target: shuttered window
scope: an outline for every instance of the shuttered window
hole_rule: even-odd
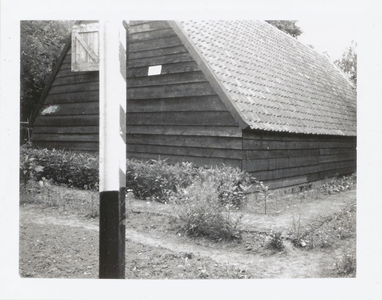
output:
[[[72,61],[71,66],[73,72],[84,71],[99,71],[99,23],[87,21],[88,22],[82,22],[73,26],[72,31]]]

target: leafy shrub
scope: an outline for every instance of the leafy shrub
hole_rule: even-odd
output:
[[[20,163],[20,176],[21,184],[25,186],[27,183],[29,179],[37,179],[38,174],[44,171],[44,167],[38,164],[38,161],[35,160],[37,159],[26,152],[25,150],[21,152]]]
[[[205,236],[214,240],[228,240],[237,239],[241,237],[239,228],[241,217],[233,218],[232,211],[233,205],[230,204],[222,205],[221,199],[219,198],[218,187],[212,179],[207,178],[203,181],[199,179],[187,188],[181,190],[173,197],[173,201],[177,204],[177,212],[181,230],[190,236]]]
[[[232,205],[238,208],[242,207],[246,199],[246,192],[251,185],[251,180],[250,176],[247,172],[234,168],[228,166],[222,165],[222,166],[210,168],[199,168],[197,171],[197,177],[203,181],[210,180],[215,184],[219,200],[222,205]]]
[[[126,176],[127,184],[127,188],[133,190],[134,195],[138,198],[143,199],[149,198],[161,202],[167,202],[172,194],[183,188],[190,186],[194,182],[200,180],[203,182],[207,180],[214,182],[220,201],[223,205],[230,204],[240,208],[246,197],[245,192],[250,185],[250,177],[247,173],[231,167],[225,166],[210,168],[197,168],[191,163],[177,163],[174,165],[167,164],[166,160],[151,160],[147,162],[128,160]]]
[[[345,239],[356,235],[356,204],[352,204],[338,212],[325,217],[322,217],[311,224],[305,230],[299,229],[299,237],[297,240],[295,230],[296,229],[292,228],[292,242],[297,246],[308,246],[308,248],[329,248],[338,240]]]
[[[337,275],[344,276],[351,277],[355,276],[356,270],[356,258],[353,254],[345,253],[340,260],[335,263]]]
[[[191,163],[179,163],[172,165],[167,164],[165,160],[151,160],[147,162],[144,162],[132,160],[127,160],[126,175],[126,184],[127,188],[132,190],[135,196],[140,199],[150,198],[159,202],[167,202],[171,193],[176,192],[179,187],[186,187],[191,184],[195,175],[195,169]]]
[[[267,248],[270,249],[274,250],[279,251],[283,250],[285,247],[283,243],[282,237],[282,233],[280,232],[271,232],[270,234],[270,238],[271,238],[267,245]]]
[[[303,236],[301,221],[301,216],[302,215],[298,214],[298,217],[293,216],[292,221],[291,238],[290,238],[293,245],[297,247],[302,246],[300,247],[304,247],[306,246],[306,242],[304,241]]]
[[[341,192],[347,190],[351,189],[356,183],[356,174],[353,174],[349,176],[345,176],[338,178],[336,178],[322,185],[321,189],[323,193],[329,195]]]
[[[225,166],[212,168],[208,169],[204,168],[197,168],[191,163],[177,163],[173,165],[168,164],[165,160],[152,160],[145,162],[131,160],[127,160],[126,165],[126,186],[137,198],[142,199],[148,198],[163,203],[169,201],[170,196],[175,193],[180,189],[188,187],[194,182],[198,180],[204,181],[211,180],[215,185],[221,205],[229,204],[239,208],[246,198],[245,191],[250,185],[250,178],[247,173],[231,167]],[[22,155],[28,155],[36,165],[41,165],[44,169],[34,175],[38,181],[44,177],[48,180],[71,187],[88,190],[97,190],[99,179],[99,161],[98,154],[83,153],[63,150],[34,149],[22,146]]]
[[[62,150],[34,149],[30,149],[26,147],[21,147],[21,153],[28,153],[28,155],[34,159],[34,161],[43,167],[42,171],[38,173],[35,179],[41,180],[43,177],[58,184],[62,184],[71,187],[82,189],[98,189],[99,176],[98,165],[98,156],[94,154],[74,152]]]

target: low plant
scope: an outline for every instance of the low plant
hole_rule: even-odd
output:
[[[345,253],[335,264],[337,274],[341,276],[350,277],[355,277],[357,264],[356,263],[356,259],[355,255],[349,253]]]
[[[63,150],[35,149],[27,147],[21,147],[21,157],[24,153],[33,158],[36,163],[44,168],[35,177],[36,180],[40,180],[43,178],[56,184],[60,184],[71,187],[88,190],[97,190],[99,179],[98,158],[97,154],[75,152]]]
[[[178,187],[186,187],[192,183],[195,172],[193,165],[190,163],[178,163],[174,165],[167,164],[165,160],[151,160],[147,162],[143,162],[134,160],[127,160],[126,181],[127,188],[133,191],[135,196],[140,199],[148,199],[160,202],[167,202],[171,193],[176,192]]]
[[[204,236],[217,241],[239,239],[241,235],[239,228],[241,221],[241,216],[237,217],[233,216],[232,211],[234,208],[232,204],[223,205],[219,197],[218,188],[212,179],[206,179],[203,181],[199,179],[188,187],[181,190],[173,196],[173,201],[176,205],[179,226],[181,231],[190,236]]]
[[[296,216],[293,216],[292,221],[291,237],[291,241],[293,245],[299,247],[299,246],[304,247],[305,247],[307,243],[306,242],[303,238],[303,229],[301,223],[301,214],[298,214],[296,218]]]
[[[281,232],[271,232],[270,235],[270,239],[266,247],[269,249],[277,251],[281,251],[284,250],[285,247],[283,243],[282,234]]]
[[[32,204],[38,204],[44,207],[54,207],[64,213],[68,212],[72,214],[77,214],[92,218],[99,216],[99,194],[94,191],[82,191],[78,189],[72,189],[52,184],[52,183],[44,178],[39,181],[29,180],[26,187],[20,191],[20,204],[22,205],[27,203]]]
[[[191,163],[182,162],[171,165],[164,160],[151,160],[146,162],[127,160],[127,170],[126,174],[127,188],[132,190],[135,196],[140,199],[148,199],[160,202],[168,202],[173,193],[177,193],[179,189],[184,189],[191,185],[197,181],[203,182],[207,180],[213,182],[222,206],[228,204],[239,208],[244,202],[246,198],[246,192],[250,185],[249,174],[231,167],[223,165],[218,167],[206,168],[197,168]]]
[[[292,241],[295,246],[306,246],[311,249],[314,248],[330,248],[335,244],[337,240],[342,240],[356,235],[356,204],[353,203],[340,211],[331,215],[321,217],[310,224],[306,228],[302,228],[299,224],[299,219],[293,221],[291,232],[292,237]]]
[[[198,180],[203,181],[207,179],[214,182],[220,201],[223,205],[229,204],[238,208],[242,206],[246,199],[246,192],[251,184],[249,174],[238,169],[223,165],[219,167],[207,168],[197,168],[191,163],[183,162],[172,165],[163,160],[152,160],[145,162],[126,159],[126,187],[139,199],[148,199],[164,203],[169,201],[170,196],[179,189],[186,188]],[[61,150],[35,149],[25,146],[22,150],[23,171],[24,177],[33,177],[37,180],[44,178],[57,184],[87,190],[98,190],[99,183],[99,158],[97,154]],[[25,157],[29,158],[24,163]]]
[[[251,180],[250,176],[247,172],[239,170],[239,169],[224,165],[208,168],[201,168],[197,169],[196,178],[200,178],[201,181],[211,180],[216,187],[219,199],[222,205],[231,205],[236,208],[240,208],[244,205],[247,198],[247,191],[251,186]]]
[[[330,180],[329,182],[325,183],[321,186],[321,189],[323,193],[329,195],[352,189],[356,183],[356,175],[355,173],[349,176],[344,176]]]
[[[35,157],[26,151],[22,151],[21,154],[19,168],[20,166],[20,183],[25,187],[28,181],[28,180],[32,179],[37,180],[37,177],[39,173],[43,172],[44,168],[44,167],[39,164]]]

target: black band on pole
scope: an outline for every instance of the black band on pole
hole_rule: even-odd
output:
[[[121,188],[120,191],[105,191],[100,193],[100,228],[99,237],[100,241],[99,256],[99,278],[108,279],[125,279],[125,226],[124,222],[125,216],[125,188]]]

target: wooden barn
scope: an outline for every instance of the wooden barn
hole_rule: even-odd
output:
[[[127,157],[145,160],[162,158],[171,162],[188,161],[198,165],[218,165],[222,163],[248,171],[255,177],[273,188],[292,186],[340,175],[353,173],[356,169],[356,90],[339,69],[326,57],[265,22],[254,21],[135,21],[129,23],[128,32],[126,81],[127,85],[127,111],[126,120],[127,142]],[[32,139],[35,146],[90,151],[98,151],[99,97],[98,71],[91,65],[97,62],[97,34],[91,23],[83,22],[78,24],[63,52],[34,114],[33,133]],[[83,56],[78,50],[85,39],[90,52]],[[77,68],[78,63],[85,63],[85,69]]]

